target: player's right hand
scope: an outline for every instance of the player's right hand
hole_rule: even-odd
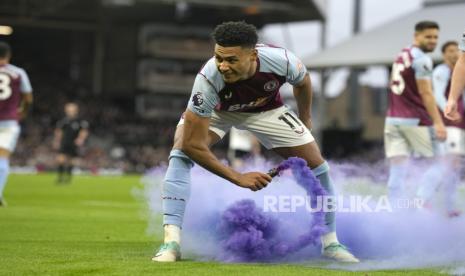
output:
[[[257,191],[262,189],[265,188],[272,179],[268,174],[266,174],[258,172],[251,172],[247,173],[241,174],[236,184],[237,185],[244,188],[247,188],[253,191]]]
[[[461,117],[457,109],[457,102],[455,101],[448,101],[446,106],[445,109],[444,114],[446,118],[454,122],[456,122],[460,121]]]
[[[434,127],[436,140],[437,138],[440,141],[445,141],[447,137],[447,132],[445,127],[444,124],[435,124]]]

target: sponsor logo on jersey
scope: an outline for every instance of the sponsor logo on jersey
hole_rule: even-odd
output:
[[[261,97],[263,98],[259,98],[256,100],[246,104],[237,104],[229,106],[228,111],[235,111],[252,108],[262,106],[266,103],[268,98],[266,97]]]
[[[268,92],[274,91],[279,85],[279,82],[276,80],[272,80],[267,82],[264,84],[264,90]]]

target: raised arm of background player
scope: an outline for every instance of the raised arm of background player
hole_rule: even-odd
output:
[[[457,110],[457,100],[463,92],[465,88],[465,40],[461,46],[462,51],[458,60],[454,68],[454,69],[451,81],[451,87],[450,92],[444,114],[445,114],[445,117],[453,121],[459,121],[461,117]]]

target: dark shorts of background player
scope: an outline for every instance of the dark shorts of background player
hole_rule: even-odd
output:
[[[59,153],[60,153],[70,157],[77,157],[78,155],[78,153],[77,146],[73,144],[63,144],[60,146]]]

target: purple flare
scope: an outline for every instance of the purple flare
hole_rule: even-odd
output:
[[[279,219],[257,208],[254,201],[248,199],[237,201],[225,210],[221,217],[217,230],[221,245],[223,248],[223,254],[220,258],[225,261],[236,262],[274,261],[296,252],[311,244],[318,245],[320,236],[325,232],[325,222],[324,218],[325,214],[321,211],[313,213],[313,218],[307,232],[306,232],[294,239],[280,235],[280,223]],[[312,206],[316,206],[316,198],[327,194],[325,190],[321,185],[319,181],[307,166],[305,160],[294,157],[284,161],[278,166],[277,170],[280,175],[285,170],[290,169],[299,184],[306,190],[308,195],[311,199]]]

